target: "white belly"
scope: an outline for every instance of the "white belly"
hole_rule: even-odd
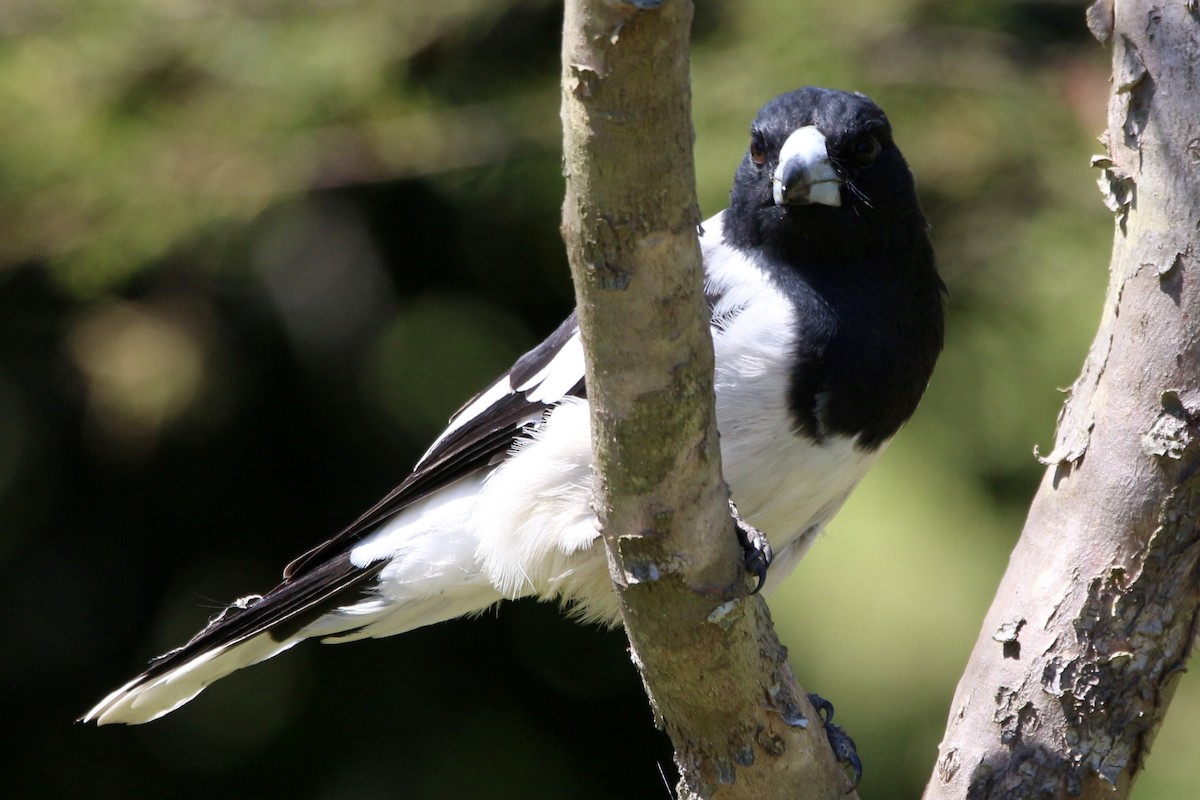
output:
[[[795,328],[792,307],[780,297],[765,301],[761,294],[751,310],[734,317],[715,337],[717,414],[724,471],[733,499],[744,519],[767,535],[778,558],[768,575],[768,592],[789,573],[820,530],[831,519],[872,464],[879,451],[863,451],[847,437],[827,436],[820,444],[798,432],[787,406],[790,374],[791,334]]]

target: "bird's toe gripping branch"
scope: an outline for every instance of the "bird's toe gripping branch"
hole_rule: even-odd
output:
[[[862,776],[862,764],[857,752],[854,740],[839,726],[832,723],[834,711],[833,704],[816,693],[809,693],[808,698],[820,717],[828,740],[840,764],[851,772],[853,779],[853,788],[857,788]]]
[[[773,559],[773,552],[770,544],[765,534],[745,521],[732,501],[730,501],[730,509],[739,542],[743,550],[744,563],[746,571],[756,577],[757,583],[753,592],[757,593],[765,583],[768,569]]]

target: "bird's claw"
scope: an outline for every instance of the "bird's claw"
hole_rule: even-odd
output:
[[[765,582],[768,569],[773,559],[773,552],[770,544],[765,534],[745,521],[741,516],[732,500],[729,505],[732,517],[734,521],[739,543],[743,550],[744,564],[746,571],[754,575],[757,579],[757,583],[752,593],[756,593],[761,590]]]
[[[809,693],[808,698],[821,720],[831,747],[840,764],[851,772],[853,777],[853,783],[851,790],[857,787],[862,777],[862,764],[857,752],[854,740],[839,726],[832,723],[834,711],[833,705],[826,699],[814,693]]]

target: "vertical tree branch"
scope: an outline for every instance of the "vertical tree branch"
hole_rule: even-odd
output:
[[[596,505],[631,647],[658,722],[672,737],[681,774],[680,797],[846,797],[847,779],[836,763],[817,718],[794,679],[761,597],[749,596],[723,484],[713,401],[713,356],[697,241],[687,38],[693,9],[686,0],[567,0],[564,29],[562,86],[566,191],[563,222],[587,356],[587,378],[597,476]]]
[[[1096,3],[1088,23],[1114,50],[1106,157],[1098,157],[1102,191],[1117,220],[1108,296],[1097,338],[1061,415],[1055,450],[1045,459],[1048,469],[957,693],[926,798],[1127,797],[1192,649],[1200,605],[1200,306],[1200,131],[1195,102],[1200,81],[1200,21],[1193,3],[1153,4],[1144,0]]]

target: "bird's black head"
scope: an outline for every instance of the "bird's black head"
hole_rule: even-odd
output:
[[[762,108],[752,124],[749,148],[735,176],[725,227],[726,240],[739,248],[773,251],[791,261],[820,262],[825,254],[839,261],[858,254],[842,252],[847,248],[890,247],[893,234],[925,236],[926,223],[918,204],[912,174],[893,140],[891,126],[881,108],[863,94],[808,87],[774,98]]]
[[[797,309],[789,403],[798,431],[819,442],[832,435],[852,436],[861,447],[872,449],[887,441],[914,411],[928,381],[943,341],[943,291],[911,172],[893,140],[891,127],[882,110],[865,95],[806,87],[774,99],[761,109],[752,126],[749,148],[735,175],[730,204],[722,219],[724,240],[760,266]]]

